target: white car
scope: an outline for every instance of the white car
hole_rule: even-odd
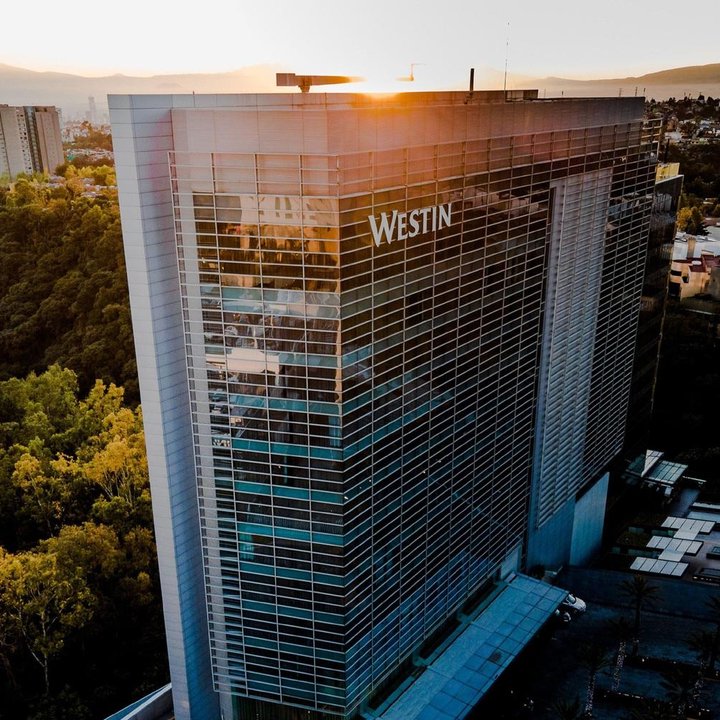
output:
[[[586,612],[586,603],[581,599],[573,594],[569,593],[565,599],[561,602],[560,609],[562,611],[568,611],[576,614],[580,614]]]

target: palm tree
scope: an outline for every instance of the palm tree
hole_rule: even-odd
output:
[[[584,714],[579,698],[576,697],[573,701],[562,699],[554,702],[551,707],[555,720],[583,720]]]
[[[620,585],[620,592],[630,601],[634,608],[633,639],[633,657],[637,656],[639,647],[641,612],[644,605],[652,602],[659,590],[658,586],[653,584],[641,575],[637,574],[630,579],[623,581]]]
[[[663,679],[660,684],[665,691],[668,700],[674,708],[677,718],[685,718],[688,707],[693,704],[693,698],[696,686],[697,676],[693,670],[682,666],[677,666],[672,668],[669,672],[663,674]]]
[[[610,663],[606,650],[601,646],[595,643],[588,643],[580,647],[580,662],[588,671],[588,683],[584,713],[584,717],[592,717],[594,697],[597,676],[598,672],[609,665]]]
[[[709,661],[712,655],[714,640],[714,634],[706,631],[702,631],[692,634],[688,640],[688,646],[696,652],[699,664],[702,672],[708,667]]]
[[[633,629],[629,623],[624,617],[618,618],[609,622],[614,635],[618,638],[618,648],[613,676],[612,691],[618,691],[627,650],[627,642],[633,639]]]
[[[696,651],[699,663],[699,669],[693,692],[693,702],[697,703],[702,687],[709,659],[712,653],[714,637],[712,633],[706,632],[696,632],[688,639],[688,644],[690,648]]]

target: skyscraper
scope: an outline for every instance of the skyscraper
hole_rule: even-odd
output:
[[[43,172],[52,173],[64,160],[64,155],[60,131],[59,114],[56,108],[51,106],[16,106],[0,105],[0,176],[6,175],[13,179],[20,173],[31,174],[35,172]]]
[[[536,91],[419,93],[375,98],[359,95],[110,96],[110,105],[154,503],[176,715],[184,718],[259,718],[351,718],[383,704],[464,622],[492,609],[494,593],[526,566],[584,559],[598,539],[607,464],[622,447],[656,160],[651,129],[644,127],[642,98],[538,101]],[[544,589],[523,580],[513,587],[535,623],[557,607]],[[495,670],[523,644],[508,635],[508,644],[492,656]]]

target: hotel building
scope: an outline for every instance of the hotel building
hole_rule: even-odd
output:
[[[623,444],[656,164],[653,129],[644,124],[642,98],[539,100],[535,91],[413,93],[379,98],[349,94],[291,94],[204,96],[113,96],[109,97],[147,442],[176,717],[198,719],[462,718],[564,598],[562,591],[521,575],[525,567],[586,561],[600,539],[608,466]]]

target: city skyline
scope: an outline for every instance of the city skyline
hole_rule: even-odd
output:
[[[443,4],[441,12],[430,2],[384,4],[372,0],[359,8],[345,7],[342,12],[325,0],[306,4],[283,2],[253,7],[251,16],[243,7],[220,0],[209,0],[201,16],[169,11],[163,3],[151,6],[130,0],[121,16],[99,8],[94,11],[99,33],[111,28],[114,37],[134,37],[132,54],[111,38],[98,49],[56,30],[69,22],[61,6],[42,0],[33,6],[13,5],[4,10],[7,27],[22,27],[32,21],[35,40],[30,47],[22,33],[11,34],[4,40],[0,63],[40,71],[68,72],[88,76],[115,74],[136,75],[199,72],[227,72],[259,64],[270,64],[302,73],[346,73],[365,77],[367,91],[409,89],[408,84],[396,81],[413,73],[415,89],[463,87],[470,66],[503,71],[506,65],[511,78],[560,76],[579,80],[633,76],[674,67],[708,64],[717,61],[717,51],[711,43],[682,41],[696,32],[700,18],[705,26],[720,17],[716,4],[703,0],[693,6],[693,14],[672,14],[669,3],[638,2],[630,4],[612,0],[588,23],[587,7],[564,0],[554,0],[541,6],[525,2],[507,3],[499,12],[491,14],[482,6],[469,9],[456,0]],[[217,17],[223,17],[221,38],[218,33]],[[33,19],[39,15],[45,20],[39,25]]]

